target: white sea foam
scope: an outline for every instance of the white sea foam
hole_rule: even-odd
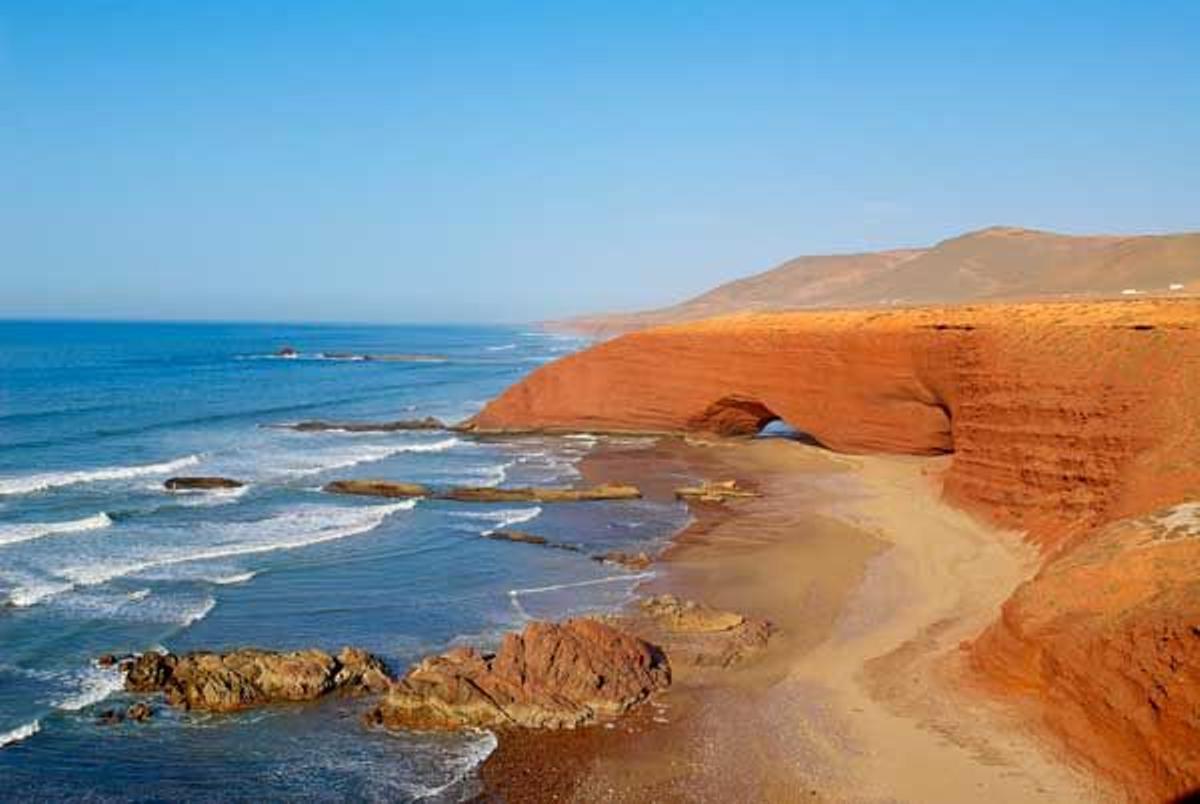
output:
[[[66,711],[77,711],[100,702],[123,688],[123,676],[117,668],[105,668],[90,666],[80,675],[79,691],[57,702],[56,708]]]
[[[185,627],[189,626],[203,619],[212,611],[216,604],[216,600],[210,597],[201,603],[199,607],[185,615],[181,624]]]
[[[236,585],[248,582],[257,576],[257,572],[251,571],[235,574],[207,579],[212,583],[218,585]]]
[[[202,456],[194,454],[179,459],[152,464],[129,466],[103,467],[95,469],[53,473],[47,473],[17,477],[0,478],[0,495],[24,494],[77,484],[134,478],[140,476],[170,473],[200,462]]]
[[[191,507],[204,507],[224,505],[235,502],[249,491],[250,485],[244,485],[238,488],[226,489],[200,490],[181,490],[170,492],[178,498],[177,505]]]
[[[40,723],[37,719],[9,731],[0,733],[0,748],[22,741],[32,736],[40,731]]]
[[[531,508],[511,509],[505,509],[481,512],[454,512],[454,516],[467,519],[480,520],[491,523],[491,527],[481,531],[481,535],[487,535],[511,526],[532,520],[542,514],[542,508],[536,506]]]
[[[517,344],[513,343],[509,343],[509,344],[490,346],[485,347],[487,351],[503,351],[512,350],[517,348]]]
[[[328,458],[315,466],[286,469],[285,473],[294,476],[304,476],[317,474],[336,469],[343,469],[366,463],[380,461],[399,454],[410,453],[438,453],[451,449],[462,443],[458,438],[452,437],[433,442],[385,446],[368,446],[356,448],[352,451],[331,451],[330,455],[318,456]]]
[[[555,592],[567,589],[578,588],[622,582],[638,581],[655,577],[655,572],[644,572],[569,583],[549,585],[548,586],[508,590],[508,594],[513,608],[522,618],[533,619],[521,604],[520,598],[525,595],[532,595]]]
[[[439,786],[422,785],[411,782],[404,783],[407,792],[417,801],[437,798],[465,780],[492,754],[498,745],[498,740],[492,731],[475,730],[476,738],[453,755],[443,755],[441,764],[450,774],[449,780]]]
[[[42,583],[35,591],[28,587],[19,588],[9,596],[14,605],[26,606],[73,588],[97,585],[119,578],[158,568],[193,562],[295,549],[365,533],[376,528],[392,513],[413,508],[417,500],[405,500],[397,503],[359,508],[342,508],[326,506],[308,506],[264,520],[232,523],[207,523],[194,527],[201,537],[206,530],[217,529],[220,542],[196,549],[163,550],[131,560],[107,561],[91,559],[87,563],[58,570],[59,577],[67,582]]]
[[[75,520],[44,523],[22,523],[0,526],[0,545],[8,545],[54,535],[76,533],[105,528],[113,524],[111,519],[104,511],[94,515]]]

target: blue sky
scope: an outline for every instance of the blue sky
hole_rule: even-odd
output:
[[[670,302],[799,254],[919,245],[994,223],[1078,232],[1200,230],[1200,2],[717,3],[697,2],[109,2],[0,1],[0,316],[409,321],[513,321]]]

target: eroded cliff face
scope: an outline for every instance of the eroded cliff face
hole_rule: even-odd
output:
[[[1002,618],[972,648],[976,663],[1005,690],[1040,701],[1050,725],[1099,766],[1110,768],[1136,796],[1159,799],[1200,785],[1197,710],[1194,675],[1200,638],[1200,544],[1189,523],[1174,539],[1119,538],[1102,526],[1200,498],[1200,300],[1038,304],[735,316],[632,333],[544,367],[491,403],[472,422],[479,429],[706,431],[749,435],[777,417],[839,452],[954,453],[943,487],[947,498],[1007,526],[1025,529],[1044,549],[1048,564],[1006,604]]]

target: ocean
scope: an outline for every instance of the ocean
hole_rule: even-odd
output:
[[[553,619],[620,606],[644,575],[589,560],[587,553],[654,549],[687,519],[681,506],[647,501],[538,506],[383,500],[327,495],[320,487],[331,479],[377,477],[439,485],[570,484],[578,479],[577,462],[605,437],[477,439],[447,431],[378,433],[302,432],[272,426],[310,419],[377,421],[431,416],[460,421],[526,373],[583,345],[580,340],[512,327],[29,322],[0,322],[0,797],[42,800],[86,796],[95,800],[292,799],[321,800],[455,800],[472,792],[473,770],[496,743],[492,734],[396,734],[365,729],[358,720],[364,702],[340,699],[219,716],[179,712],[160,705],[148,724],[99,725],[98,712],[130,702],[116,673],[94,666],[98,654],[157,650],[360,646],[383,657],[395,671],[455,644],[490,645],[531,618]],[[171,493],[161,485],[172,474],[225,475],[248,483],[233,492]],[[487,531],[509,525],[587,548],[580,553],[484,539]],[[361,361],[363,355],[428,355],[420,361]]]

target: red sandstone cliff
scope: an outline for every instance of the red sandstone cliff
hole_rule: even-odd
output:
[[[1149,519],[1102,527],[1200,497],[1200,301],[1166,300],[736,316],[633,333],[544,367],[491,403],[472,421],[478,429],[559,429],[753,432],[778,417],[838,451],[954,454],[944,482],[948,498],[1007,525],[1027,529],[1048,554],[1048,564],[1005,605],[1002,619],[976,642],[975,663],[1009,692],[1027,693],[1042,703],[1047,722],[1092,761],[1116,775],[1137,798],[1166,797],[1200,785],[1197,659],[1200,646],[1200,517],[1185,520],[1160,539]]]

